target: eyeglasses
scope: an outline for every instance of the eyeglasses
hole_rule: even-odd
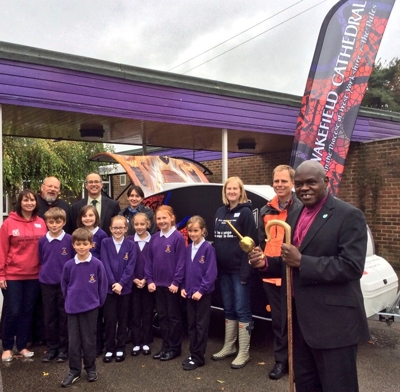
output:
[[[98,180],[94,180],[92,181],[85,181],[85,183],[90,185],[95,184],[100,184],[103,182]]]
[[[125,229],[127,227],[110,227],[111,230],[119,230],[120,231]]]

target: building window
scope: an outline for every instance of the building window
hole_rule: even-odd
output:
[[[111,198],[112,198],[112,192],[110,178],[108,175],[102,175],[102,182],[103,184],[102,191],[106,194]]]
[[[2,212],[3,218],[7,216],[8,216],[9,212],[9,196],[6,192],[3,196],[3,210]]]
[[[126,174],[121,174],[120,177],[120,185],[122,186],[126,186]]]

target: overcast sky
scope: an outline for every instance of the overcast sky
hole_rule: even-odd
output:
[[[257,26],[203,55],[171,71],[188,75],[298,95],[302,95],[321,24],[328,11],[337,1],[331,0],[158,0],[0,0],[1,19],[0,26],[0,40],[35,47],[136,66],[166,71],[258,24]],[[388,60],[400,56],[400,5],[398,1],[394,6],[377,58]],[[218,55],[219,57],[186,73],[190,69]],[[254,37],[250,41],[222,55],[226,51]]]

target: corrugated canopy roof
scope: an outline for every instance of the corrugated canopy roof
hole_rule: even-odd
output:
[[[170,73],[151,70],[7,43],[0,42],[0,103],[3,110],[3,134],[7,136],[37,137],[60,140],[86,140],[136,145],[140,146],[144,143],[150,147],[178,148],[186,150],[221,151],[221,129],[228,129],[228,150],[233,153],[239,153],[237,142],[242,139],[254,139],[256,154],[291,149],[300,103],[300,97]],[[352,141],[367,141],[400,136],[400,114],[361,109],[356,124]],[[105,130],[102,140],[81,137],[79,130],[89,124],[96,124]]]

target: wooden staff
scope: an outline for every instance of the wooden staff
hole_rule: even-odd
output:
[[[293,332],[292,309],[292,299],[291,276],[291,268],[286,264],[286,285],[287,307],[287,313],[288,335],[288,354],[289,376],[289,391],[294,392],[293,360]],[[284,228],[285,232],[285,244],[290,246],[291,242],[291,228],[286,222],[279,220],[272,220],[267,223],[265,227],[265,231],[267,239],[267,242],[271,240],[270,227],[273,226],[280,226]]]

